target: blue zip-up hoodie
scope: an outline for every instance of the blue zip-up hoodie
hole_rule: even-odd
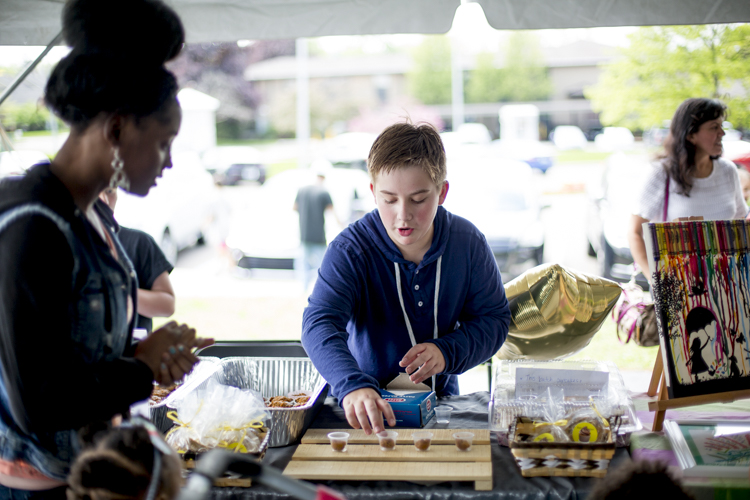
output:
[[[439,396],[458,394],[457,375],[485,361],[498,351],[507,336],[510,319],[509,306],[496,262],[483,234],[467,220],[449,213],[440,205],[435,218],[432,244],[419,265],[405,259],[387,234],[376,209],[348,227],[330,244],[320,269],[318,279],[303,315],[302,343],[315,366],[332,388],[332,394],[342,400],[349,392],[366,387],[376,389],[384,387],[403,370],[398,364],[406,352],[412,347],[398,295],[394,262],[399,264],[405,310],[411,323],[417,343],[431,342],[437,345],[445,358],[445,371],[436,377],[436,391]],[[442,255],[438,310],[438,339],[433,339],[435,290],[437,262]]]

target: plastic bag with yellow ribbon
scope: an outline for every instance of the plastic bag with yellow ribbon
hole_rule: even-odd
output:
[[[167,416],[176,423],[166,436],[167,442],[180,453],[201,453],[217,447],[224,448],[240,453],[256,454],[262,452],[263,441],[268,431],[267,423],[270,417],[261,395],[255,391],[223,385],[210,378],[205,386],[189,393],[172,404],[173,411],[168,412]]]

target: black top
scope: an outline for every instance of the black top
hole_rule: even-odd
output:
[[[326,244],[325,231],[325,211],[328,206],[332,206],[332,200],[330,195],[326,189],[320,185],[313,185],[304,187],[299,190],[295,201],[299,213],[300,229],[300,239],[302,243]]]
[[[147,365],[132,358],[107,355],[90,360],[91,346],[100,346],[111,329],[120,328],[123,311],[112,309],[112,301],[117,292],[107,277],[117,272],[121,283],[130,278],[122,264],[113,257],[108,247],[75,204],[70,192],[51,171],[48,164],[40,164],[31,168],[24,177],[0,181],[0,214],[16,206],[32,202],[48,208],[70,225],[77,254],[75,259],[69,242],[56,224],[44,216],[24,217],[5,227],[0,237],[0,363],[10,409],[17,424],[26,432],[46,432],[78,428],[98,419],[108,419],[126,409],[130,404],[147,398],[151,392],[153,375]],[[91,299],[88,308],[84,307],[83,297]],[[107,217],[100,207],[97,201],[98,214]],[[126,357],[133,354],[132,348],[126,348]],[[76,261],[79,267],[74,275]]]
[[[171,273],[173,268],[151,235],[142,231],[120,226],[118,237],[133,265],[136,272],[140,289],[151,290],[155,280],[164,272]],[[136,323],[136,328],[145,328],[149,334],[152,330],[152,319],[139,314]]]

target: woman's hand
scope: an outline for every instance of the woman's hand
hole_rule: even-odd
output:
[[[404,367],[406,372],[410,376],[410,380],[415,384],[421,383],[435,375],[442,372],[445,368],[445,360],[441,351],[434,343],[422,343],[414,346],[407,352],[399,363],[399,367]]]
[[[171,321],[152,333],[138,344],[134,358],[141,360],[149,366],[154,374],[154,380],[161,385],[166,386],[182,379],[184,375],[190,372],[198,359],[193,353],[193,349],[198,349],[213,344],[213,339],[203,339],[196,336],[196,331],[185,324],[178,325],[175,321]]]
[[[371,388],[363,388],[352,391],[344,397],[342,406],[345,412],[348,423],[355,429],[362,428],[366,435],[372,434],[373,430],[376,434],[385,430],[383,423],[383,417],[387,420],[389,426],[395,426],[396,422],[394,413],[389,403],[383,400],[379,393]]]

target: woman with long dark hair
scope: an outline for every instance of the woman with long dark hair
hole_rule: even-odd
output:
[[[51,163],[35,165],[24,177],[0,183],[0,359],[0,498],[65,498],[65,479],[81,446],[80,435],[105,425],[116,415],[126,413],[130,404],[148,398],[155,382],[168,385],[182,378],[197,361],[192,349],[210,344],[185,325],[168,324],[137,344],[132,343],[132,330],[137,310],[135,274],[97,196],[106,187],[120,187],[138,195],[146,195],[164,169],[171,167],[170,148],[181,122],[176,79],[163,65],[179,53],[185,35],[177,14],[159,0],[131,0],[124,2],[93,0],[70,0],[63,8],[63,34],[72,51],[55,66],[45,89],[46,104],[71,127],[69,137]]]
[[[652,221],[670,221],[682,217],[700,216],[705,220],[723,220],[745,218],[748,212],[748,207],[743,197],[736,165],[720,157],[722,153],[723,124],[728,110],[723,103],[715,99],[693,98],[685,101],[679,106],[671,122],[670,129],[659,164],[648,178],[639,197],[638,208],[632,216],[628,234],[631,253],[639,269],[649,278],[649,270],[642,230],[642,223]]]

